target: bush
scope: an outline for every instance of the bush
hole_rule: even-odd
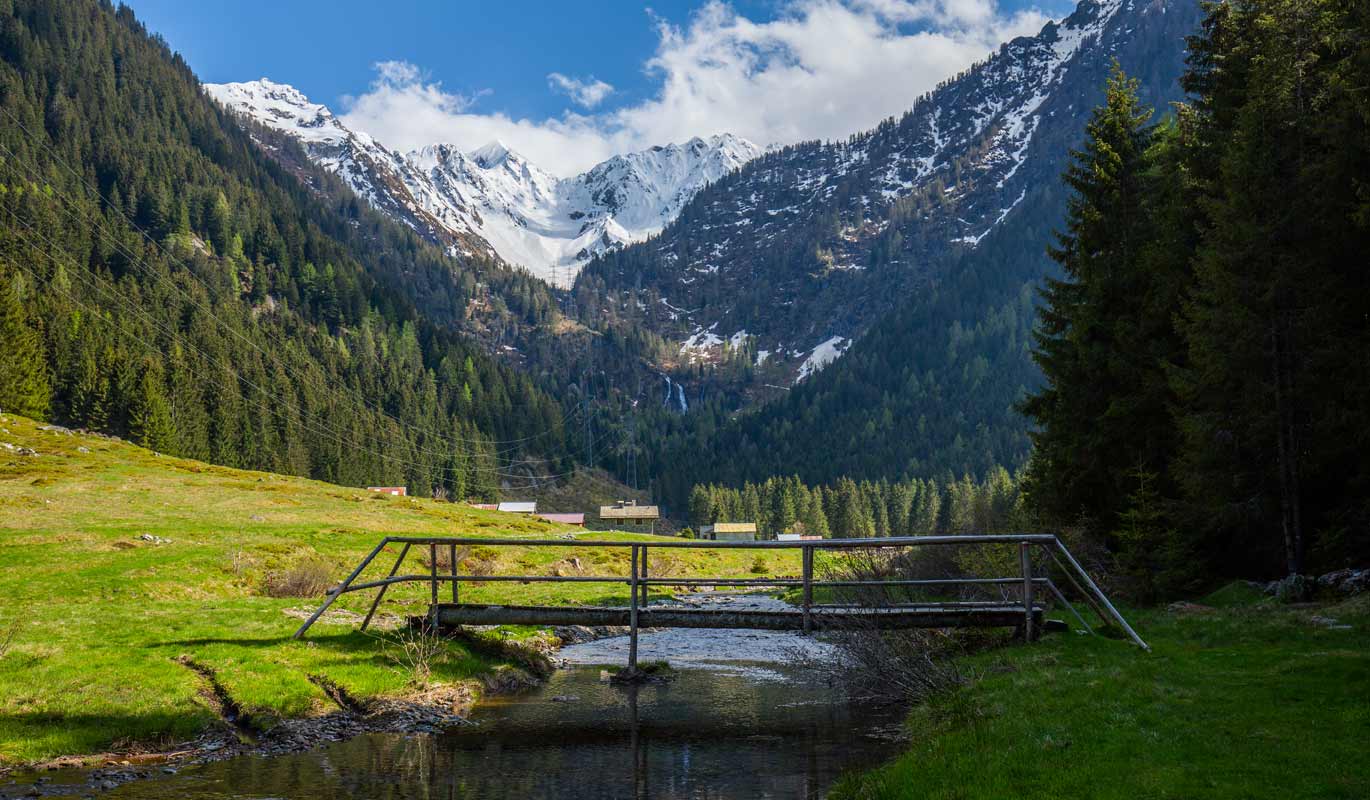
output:
[[[268,572],[263,583],[263,593],[272,598],[306,597],[317,597],[322,595],[335,584],[333,566],[320,557],[313,555],[302,558],[286,569]]]
[[[20,619],[16,618],[8,625],[0,635],[0,659],[3,659],[9,651],[19,631],[21,624]]]
[[[456,549],[456,560],[463,575],[478,576],[493,575],[496,571],[498,552],[495,548],[484,547],[460,546]],[[452,563],[452,548],[446,545],[436,547],[436,557],[437,571],[441,574],[450,574]],[[419,546],[420,561],[425,568],[431,569],[433,561],[427,546]]]
[[[410,625],[389,633],[375,635],[381,644],[382,652],[395,671],[406,678],[409,684],[421,691],[430,687],[434,667],[446,662],[449,653],[447,643],[435,632],[422,625]]]

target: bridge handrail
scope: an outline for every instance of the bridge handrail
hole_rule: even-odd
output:
[[[299,639],[342,594],[380,588],[361,626],[366,629],[390,585],[419,581],[431,584],[432,606],[436,615],[439,583],[451,583],[453,602],[457,603],[460,582],[499,582],[626,583],[630,588],[630,606],[634,620],[640,599],[645,606],[649,586],[721,585],[739,587],[797,586],[803,589],[804,630],[808,630],[814,587],[1004,585],[1022,585],[1025,614],[1025,632],[1029,640],[1033,638],[1033,588],[1044,585],[1091,634],[1093,630],[1050,578],[1033,576],[1030,554],[1032,546],[1046,550],[1067,579],[1105,623],[1116,622],[1134,643],[1146,651],[1150,649],[1055,534],[980,534],[785,541],[627,540],[601,540],[562,538],[385,536],[339,585],[329,590],[324,602],[292,636]],[[1022,575],[1004,578],[969,578],[866,580],[815,580],[812,575],[813,551],[954,545],[1018,544]],[[630,576],[459,575],[456,548],[469,546],[526,547],[632,548]],[[797,549],[803,552],[803,578],[649,578],[646,573],[646,553],[651,548],[746,549]],[[390,544],[403,544],[402,551],[385,579],[354,583],[367,566]],[[429,574],[396,575],[413,546],[427,546],[431,553]],[[449,547],[452,574],[438,574],[437,547]]]

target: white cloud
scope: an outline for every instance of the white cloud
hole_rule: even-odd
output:
[[[589,110],[598,105],[614,91],[614,87],[606,82],[595,79],[591,76],[588,80],[583,80],[569,77],[554,71],[547,76],[549,85],[565,93],[578,105]]]
[[[449,93],[411,64],[388,62],[377,65],[378,77],[362,96],[345,99],[344,123],[405,151],[442,140],[470,150],[497,138],[555,174],[572,175],[616,153],[728,131],[764,145],[814,139],[838,139],[873,126],[883,118],[903,112],[940,81],[982,59],[1007,39],[1037,32],[1048,18],[1037,9],[1005,14],[994,0],[788,0],[775,19],[755,23],[719,0],[711,0],[682,27],[657,20],[659,45],[644,67],[657,86],[650,98],[637,104],[593,113],[568,112],[548,119],[516,119],[498,111],[480,112],[477,95]],[[604,100],[613,88],[600,80],[581,81],[553,72],[548,82],[588,110]]]

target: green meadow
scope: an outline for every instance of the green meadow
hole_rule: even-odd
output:
[[[448,502],[387,496],[293,477],[231,469],[157,454],[118,440],[42,428],[27,418],[0,416],[0,442],[37,451],[37,456],[0,448],[0,647],[10,641],[0,660],[0,765],[24,764],[60,756],[169,746],[217,723],[216,711],[204,696],[204,679],[179,661],[186,657],[209,669],[257,726],[337,709],[317,681],[336,683],[360,701],[414,694],[414,674],[397,663],[384,633],[358,632],[356,615],[365,612],[373,593],[347,594],[302,642],[290,638],[304,615],[322,602],[321,589],[306,596],[271,596],[303,579],[339,581],[385,534],[543,538],[556,535],[650,540],[626,534],[596,534]],[[545,549],[472,547],[465,553],[478,568],[506,573],[628,575],[628,552],[584,547]],[[707,553],[662,550],[650,557],[653,574],[754,577],[754,571],[796,573],[798,555],[730,551]],[[498,602],[627,602],[627,587],[610,584],[463,584],[463,600]],[[503,665],[451,643],[433,666],[430,683],[479,691],[480,678]],[[401,585],[386,595],[381,621],[390,625],[427,607],[427,585]],[[361,579],[382,577],[394,562],[398,546],[379,556]],[[404,572],[424,572],[419,554],[410,554]]]
[[[1201,601],[1209,609],[1125,611],[1153,649],[1149,654],[1117,639],[1071,634],[1053,634],[1032,645],[1004,648],[963,659],[964,685],[915,710],[908,721],[912,738],[905,754],[880,770],[848,778],[832,793],[836,798],[947,800],[1010,798],[1363,798],[1370,795],[1370,598],[1296,607],[1273,605],[1237,583]]]

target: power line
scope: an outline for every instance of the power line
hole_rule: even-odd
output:
[[[103,196],[96,187],[92,186],[49,145],[33,134],[13,112],[1,105],[0,110],[10,117],[24,132],[75,178],[79,184],[117,214],[170,262],[180,267],[212,296],[214,290],[188,266],[173,254],[169,253],[147,232],[124,214],[123,210]],[[264,349],[221,320],[195,298],[173,283],[172,287],[197,306],[213,320],[263,356],[276,362],[278,366],[292,374],[273,353]],[[373,411],[382,414],[401,426],[413,428],[433,438],[455,444],[482,444],[486,440],[447,436],[399,419],[382,408],[371,407]],[[160,277],[143,263],[137,255],[130,252],[118,236],[108,230],[99,222],[89,222],[118,250],[154,280]],[[503,440],[489,439],[491,446],[516,445],[526,443],[550,434],[552,430],[548,429],[519,439]],[[40,180],[42,177],[35,164],[29,164],[0,141],[0,148],[14,160],[25,164],[26,171]],[[81,222],[73,212],[62,206],[63,211],[76,222]],[[468,457],[486,457],[483,453],[467,452]],[[363,397],[356,401],[363,407],[370,407]],[[60,190],[50,187],[57,196],[67,199]],[[438,380],[437,374],[433,374],[434,380]],[[303,382],[299,375],[294,376]]]
[[[279,405],[298,414],[301,427],[307,432],[327,438],[346,447],[351,447],[405,467],[427,470],[435,469],[455,475],[458,469],[441,463],[425,464],[408,460],[371,448],[325,424],[322,429],[309,425],[309,412],[270,392],[250,379],[234,371],[237,380],[251,387],[264,397],[256,404],[279,420]],[[74,265],[73,272],[82,283],[111,297],[134,317],[144,321],[189,350],[197,353],[214,367],[227,370],[228,366],[210,355],[167,324],[153,317],[123,296],[98,275]],[[48,250],[36,244],[25,235],[12,228],[11,232],[30,246],[56,261],[60,248],[48,237],[19,218],[13,210],[6,210],[11,219],[55,249]],[[537,476],[521,475],[469,464],[466,470],[494,474],[500,477],[523,480],[553,480],[573,473]],[[91,308],[62,286],[56,285],[67,297],[97,318],[101,318],[100,310]],[[129,331],[125,334],[137,341],[151,353],[162,355],[161,349]],[[37,282],[42,282],[31,269],[16,262],[14,266],[24,271]],[[206,379],[228,391],[238,391],[216,378]]]

